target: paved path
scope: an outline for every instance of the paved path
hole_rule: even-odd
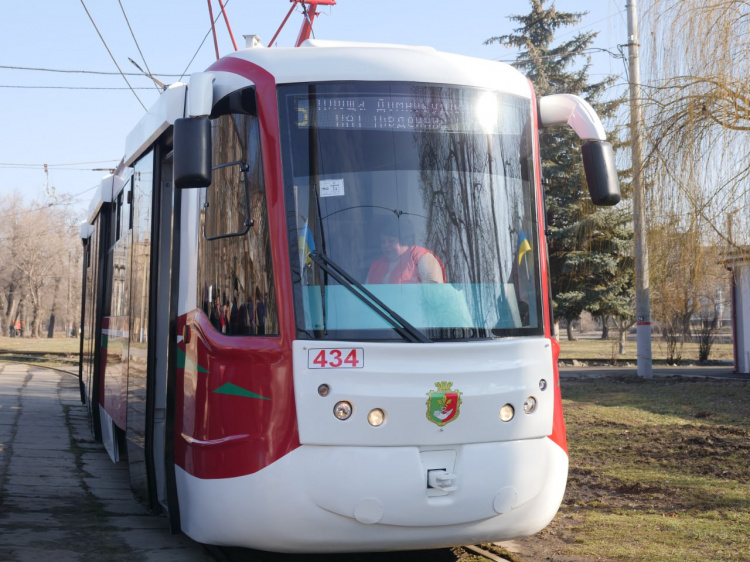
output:
[[[750,380],[750,375],[733,373],[733,367],[731,363],[714,365],[656,366],[652,368],[654,377],[682,376],[687,377],[704,377],[746,380]],[[637,376],[637,367],[589,366],[582,367],[570,366],[560,366],[560,377],[595,377],[618,376]]]
[[[0,363],[0,561],[26,562],[121,561],[209,561],[214,560],[201,546],[182,535],[171,535],[166,517],[150,516],[130,492],[126,464],[113,464],[102,446],[92,440],[85,407],[81,405],[77,378],[57,371],[20,364]]]

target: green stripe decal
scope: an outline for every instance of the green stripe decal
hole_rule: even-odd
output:
[[[209,373],[209,371],[197,364],[197,362],[188,356],[186,352],[182,350],[178,346],[177,351],[176,364],[177,368],[186,369],[188,372],[195,371],[203,373]]]
[[[259,399],[264,400],[269,400],[271,399],[254,393],[231,383],[226,383],[212,392],[223,394]]]

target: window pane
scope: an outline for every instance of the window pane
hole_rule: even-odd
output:
[[[233,114],[221,116],[212,122],[213,162],[215,167],[226,163],[240,161],[247,165],[247,172],[239,164],[215,169],[210,186],[202,191],[201,223],[203,231],[199,238],[199,302],[216,330],[229,336],[278,334],[278,328],[265,195],[260,154],[260,142],[257,118],[246,115]],[[246,230],[246,221],[253,221],[247,233],[211,240],[205,237],[240,233]]]
[[[368,304],[319,268],[309,255],[311,250],[321,251],[395,311],[434,340],[542,334],[538,263],[536,199],[534,191],[530,101],[501,93],[465,88],[401,84],[316,84],[286,87],[280,94],[286,193],[297,307],[297,323],[302,338],[397,338],[389,326]]]

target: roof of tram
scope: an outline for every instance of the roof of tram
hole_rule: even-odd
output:
[[[278,84],[337,81],[398,81],[462,85],[501,91],[527,98],[531,96],[530,83],[524,75],[508,64],[490,60],[442,52],[431,47],[385,44],[342,42],[309,39],[297,48],[274,47],[268,48],[259,46],[243,49],[223,58],[238,58],[246,60],[267,70]],[[228,77],[215,81],[215,99],[219,99],[228,92],[241,86],[238,80]],[[216,76],[229,74],[225,72],[215,72]]]

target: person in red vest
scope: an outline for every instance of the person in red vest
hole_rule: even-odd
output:
[[[392,221],[382,224],[380,230],[380,246],[383,255],[371,264],[367,278],[367,283],[372,284],[440,283],[446,283],[445,265],[434,253],[427,249],[416,245],[413,227],[408,219],[401,216],[398,221]]]

